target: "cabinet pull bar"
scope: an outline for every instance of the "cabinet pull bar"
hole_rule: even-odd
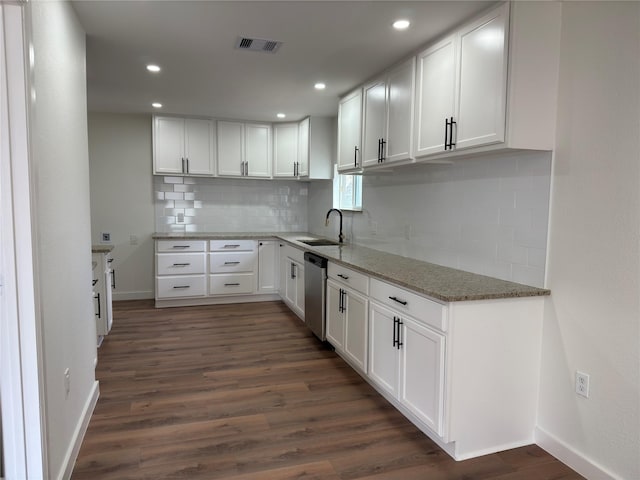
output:
[[[112,289],[116,290],[116,280],[115,269],[112,269],[111,274],[111,278],[112,282],[111,285]]]
[[[339,299],[338,312],[341,313],[342,313],[343,309],[342,311],[342,289],[339,289]]]
[[[343,307],[343,312],[344,314],[347,310],[347,306],[346,297],[347,292],[344,290],[342,290],[343,299],[342,303]]]
[[[182,173],[185,173],[185,160],[183,156],[181,159],[182,165],[182,169],[181,167]]]
[[[98,293],[97,292],[96,297],[98,301],[98,311],[96,315],[99,318],[101,318],[101,306],[100,293]]]
[[[238,286],[241,284],[239,283],[226,283],[223,285],[228,286]]]
[[[225,260],[224,265],[236,265],[240,263],[239,261],[226,261]]]
[[[345,280],[348,280],[349,278],[349,276],[346,276],[342,274],[337,274],[337,276]]]
[[[382,164],[385,160],[385,154],[384,152],[385,148],[386,142],[383,137],[381,140],[381,146],[380,161]]]
[[[223,248],[237,248],[241,246],[238,244],[225,244]]]
[[[172,248],[177,249],[183,249],[190,248],[190,246],[188,245],[176,245],[172,246]]]
[[[190,285],[181,285],[177,286],[173,286],[173,289],[186,289],[190,288]]]
[[[409,303],[406,301],[401,300],[394,296],[389,296],[388,298],[402,305],[406,305],[405,306]]]
[[[397,337],[396,339],[397,332],[396,325],[398,321],[397,317],[394,316],[393,319],[393,347],[396,347],[397,343]]]
[[[448,118],[445,118],[445,129],[444,146],[444,150],[448,150],[448,138],[449,122]]]
[[[354,167],[357,167],[357,155],[359,150],[357,146],[354,146]]]
[[[381,139],[378,139],[378,147],[377,162],[380,163],[381,153]]]
[[[453,147],[457,144],[453,142],[453,129],[454,125],[457,125],[457,122],[454,121],[454,117],[451,117],[450,121],[449,136],[449,149],[453,149]]]
[[[402,345],[403,347],[403,343],[401,340],[401,327],[403,324],[402,320],[399,318],[398,317],[397,326],[397,345],[398,351]]]
[[[186,158],[186,173],[189,173],[189,158]]]
[[[188,263],[173,263],[173,266],[178,266],[182,267],[183,266],[188,266],[192,264]]]

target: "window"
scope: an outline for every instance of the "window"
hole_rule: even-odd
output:
[[[342,175],[338,173],[337,166],[334,166],[333,195],[333,207],[343,210],[358,211],[362,211],[362,175]]]

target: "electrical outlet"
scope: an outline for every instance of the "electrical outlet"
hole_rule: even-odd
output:
[[[575,382],[575,390],[577,394],[589,399],[589,375],[580,371],[576,371]]]
[[[71,386],[70,381],[70,370],[71,369],[67,368],[64,373],[64,378],[65,396],[68,398],[70,391]]]
[[[102,232],[101,235],[101,242],[104,243],[110,243],[111,241],[111,233],[107,232]]]

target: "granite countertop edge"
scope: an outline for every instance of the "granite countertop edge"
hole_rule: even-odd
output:
[[[348,244],[340,246],[311,246],[304,244],[300,240],[318,239],[323,237],[305,232],[199,232],[191,233],[169,232],[157,232],[152,236],[156,240],[212,240],[245,239],[264,240],[273,238],[281,240],[297,248],[320,255],[336,263],[363,273],[397,285],[437,301],[446,303],[453,302],[533,297],[550,295],[550,290],[530,286],[426,262],[361,246]]]

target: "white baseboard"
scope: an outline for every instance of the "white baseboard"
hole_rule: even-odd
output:
[[[58,480],[63,480],[70,479],[81,446],[92,415],[98,400],[99,394],[99,382],[95,381],[90,394],[85,405],[81,418],[77,425],[73,436],[73,440],[67,452]]]
[[[138,291],[120,292],[112,291],[112,297],[113,301],[139,300],[154,299],[154,295],[155,296],[153,291]]]
[[[558,438],[539,427],[535,428],[535,440],[536,444],[553,456],[573,469],[581,475],[590,480],[624,480],[623,478],[611,472]]]

